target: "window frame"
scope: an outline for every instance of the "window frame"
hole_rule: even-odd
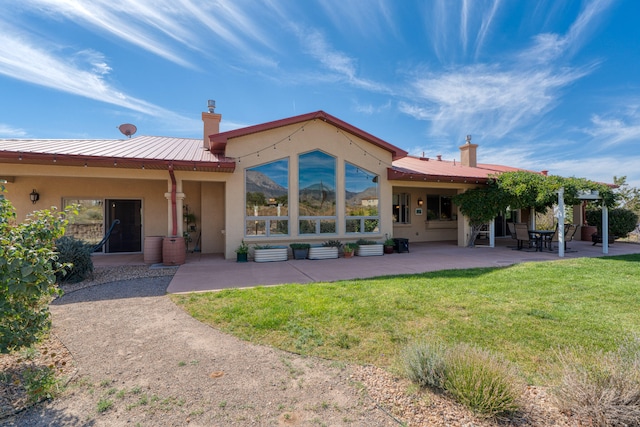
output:
[[[246,238],[255,238],[282,237],[291,235],[290,199],[290,157],[286,157],[250,167],[244,169],[244,229],[243,233]],[[287,214],[278,216],[270,215],[248,215],[247,202],[247,172],[268,165],[277,163],[278,162],[286,162],[287,176],[287,185],[286,189],[287,197]],[[287,221],[287,233],[271,233],[272,226],[272,221]],[[249,226],[255,226],[257,231],[259,222],[264,222],[264,227],[259,227],[264,230],[264,234],[252,234],[248,234]]]

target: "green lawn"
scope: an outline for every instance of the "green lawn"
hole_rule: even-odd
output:
[[[391,367],[403,345],[417,338],[434,337],[450,343],[461,342],[473,343],[501,354],[515,362],[530,382],[544,382],[554,374],[556,349],[581,346],[585,353],[615,349],[620,340],[634,334],[640,335],[640,254],[619,257],[589,258],[523,264],[501,268],[479,268],[326,283],[301,284],[172,296],[174,301],[199,320],[244,339],[298,353],[345,361]]]

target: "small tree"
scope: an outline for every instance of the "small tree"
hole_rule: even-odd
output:
[[[495,181],[490,181],[487,186],[470,189],[463,193],[453,196],[452,200],[460,209],[461,213],[468,218],[471,229],[467,246],[473,247],[476,239],[481,230],[482,226],[495,218],[497,214],[506,208],[509,205],[505,198],[505,194],[497,185]]]
[[[58,263],[55,250],[55,240],[63,235],[67,222],[65,213],[46,210],[32,212],[22,224],[17,224],[15,210],[9,200],[0,197],[0,314],[0,353],[8,353],[34,344],[50,326],[49,303],[59,292],[56,283],[56,274],[63,266]]]

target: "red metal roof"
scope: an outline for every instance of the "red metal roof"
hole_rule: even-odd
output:
[[[221,133],[210,135],[210,149],[214,152],[222,152],[229,139],[240,137],[260,132],[290,125],[319,119],[331,124],[336,127],[359,137],[372,144],[390,152],[394,160],[406,156],[408,153],[400,148],[393,145],[323,111],[321,110],[314,112],[305,114],[260,124]]]
[[[397,180],[439,182],[476,183],[486,183],[490,176],[504,172],[523,170],[517,168],[499,165],[479,164],[475,167],[464,166],[459,162],[433,159],[421,158],[410,156],[393,161],[393,167],[388,169],[388,180]]]
[[[167,169],[170,164],[177,170],[196,170],[200,171],[233,172],[235,168],[235,161],[213,153],[205,149],[201,139],[147,136],[139,136],[131,139],[100,140],[67,140],[45,139],[38,140],[10,139],[0,140],[0,163],[15,163],[19,161],[32,164],[53,164],[75,166],[114,167],[145,169]]]

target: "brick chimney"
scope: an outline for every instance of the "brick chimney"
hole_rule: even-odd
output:
[[[210,143],[209,136],[220,132],[221,115],[214,112],[215,108],[215,100],[208,100],[208,112],[202,112],[202,120],[204,125],[203,138],[203,144],[204,148],[208,150],[210,147]]]
[[[465,144],[459,147],[461,156],[461,165],[469,167],[477,167],[477,150],[478,144],[471,144],[471,135],[467,135]]]

